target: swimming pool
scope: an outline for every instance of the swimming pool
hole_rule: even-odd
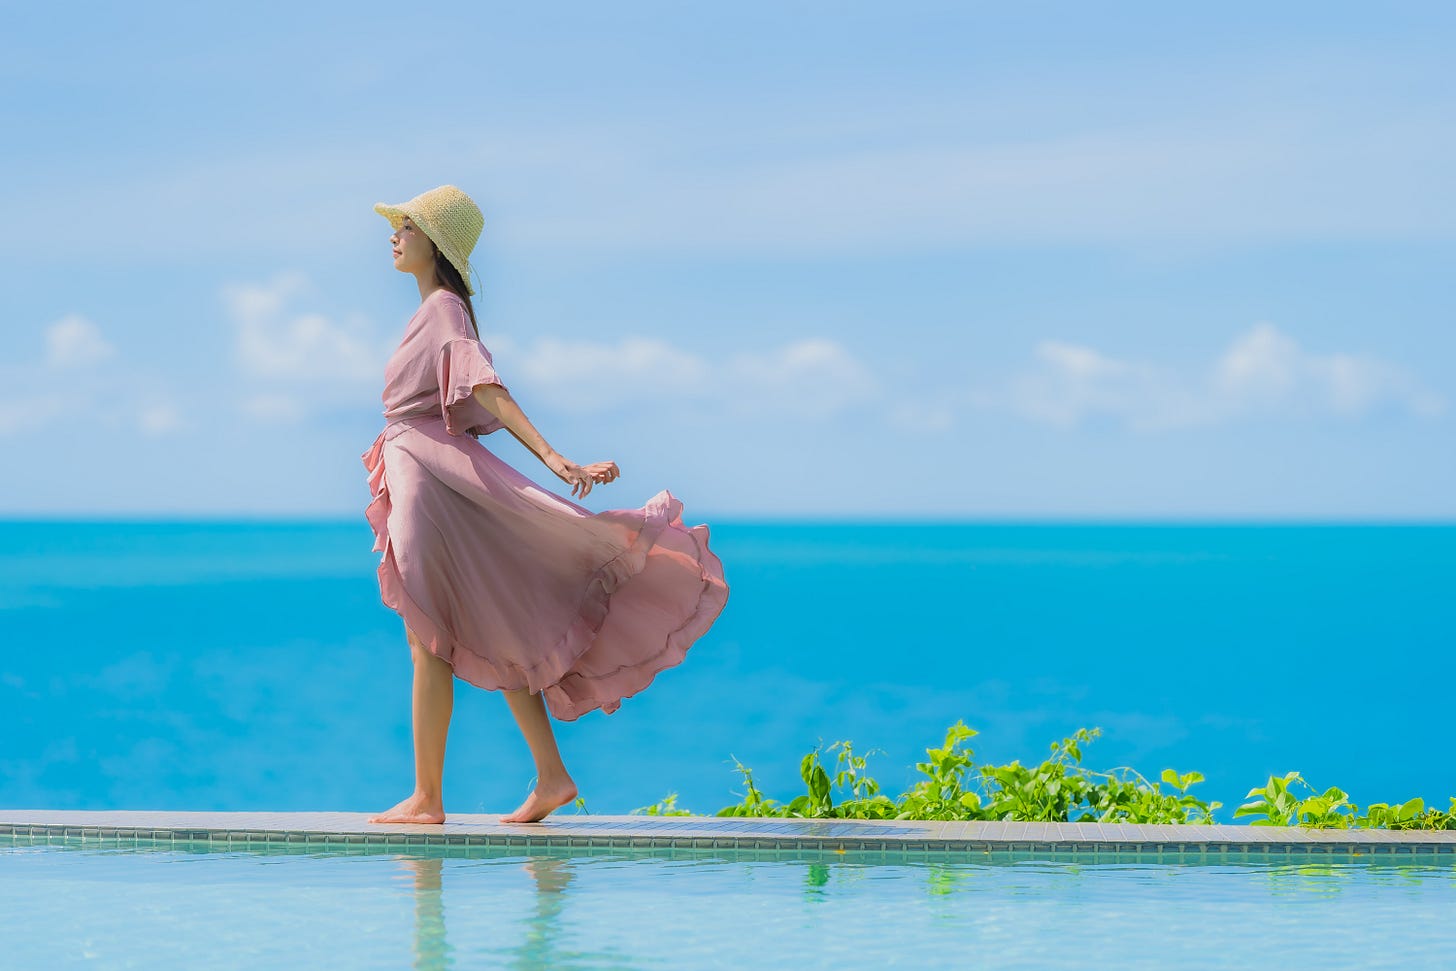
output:
[[[1369,859],[1268,854],[1248,862],[1158,862],[1143,855],[1098,854],[1094,863],[1035,853],[838,852],[831,850],[656,849],[308,843],[241,848],[213,843],[0,834],[0,961],[8,968],[695,968],[730,967],[1223,968],[1444,968],[1456,964],[1456,867],[1450,854]]]

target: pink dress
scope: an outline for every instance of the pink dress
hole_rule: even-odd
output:
[[[719,558],[708,548],[708,525],[683,526],[681,501],[664,489],[638,508],[595,512],[536,484],[490,451],[476,437],[505,427],[472,394],[477,384],[501,384],[488,351],[477,338],[462,299],[446,288],[431,292],[408,322],[402,341],[385,367],[384,429],[363,457],[372,497],[365,511],[382,558],[377,573],[382,598],[434,654],[452,663],[455,676],[485,689],[541,690],[552,716],[568,722],[599,707],[608,715],[651,682],[658,672],[681,663],[688,648],[709,629],[726,605],[728,590]]]

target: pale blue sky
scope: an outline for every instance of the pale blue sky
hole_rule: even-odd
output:
[[[685,500],[685,517],[1449,518],[1456,514],[1456,90],[1448,72],[1456,19],[1448,4],[1103,4],[1051,4],[389,4],[110,5],[82,12],[5,5],[0,97],[5,234],[1,235],[0,515],[361,514],[368,497],[360,456],[379,430],[381,369],[419,299],[413,279],[392,269],[387,224],[371,207],[453,182],[481,204],[487,227],[473,258],[486,284],[475,305],[500,374],[550,443],[575,461],[617,460],[623,477],[586,497],[591,509],[635,507],[664,487]],[[568,491],[506,431],[481,440],[544,486]]]

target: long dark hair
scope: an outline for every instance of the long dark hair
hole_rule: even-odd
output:
[[[438,279],[461,298],[468,311],[472,327],[475,331],[477,340],[481,339],[472,302],[464,280],[459,272],[437,245],[435,251],[435,271]]]

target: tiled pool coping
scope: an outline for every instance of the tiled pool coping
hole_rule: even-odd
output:
[[[908,821],[558,814],[537,823],[501,823],[497,814],[451,814],[443,825],[367,823],[370,813],[326,812],[245,812],[0,810],[0,836],[84,838],[227,844],[281,844],[479,846],[856,851],[1077,856],[1236,857],[1279,855],[1314,856],[1437,856],[1456,864],[1456,831],[1318,830],[1270,826]]]

